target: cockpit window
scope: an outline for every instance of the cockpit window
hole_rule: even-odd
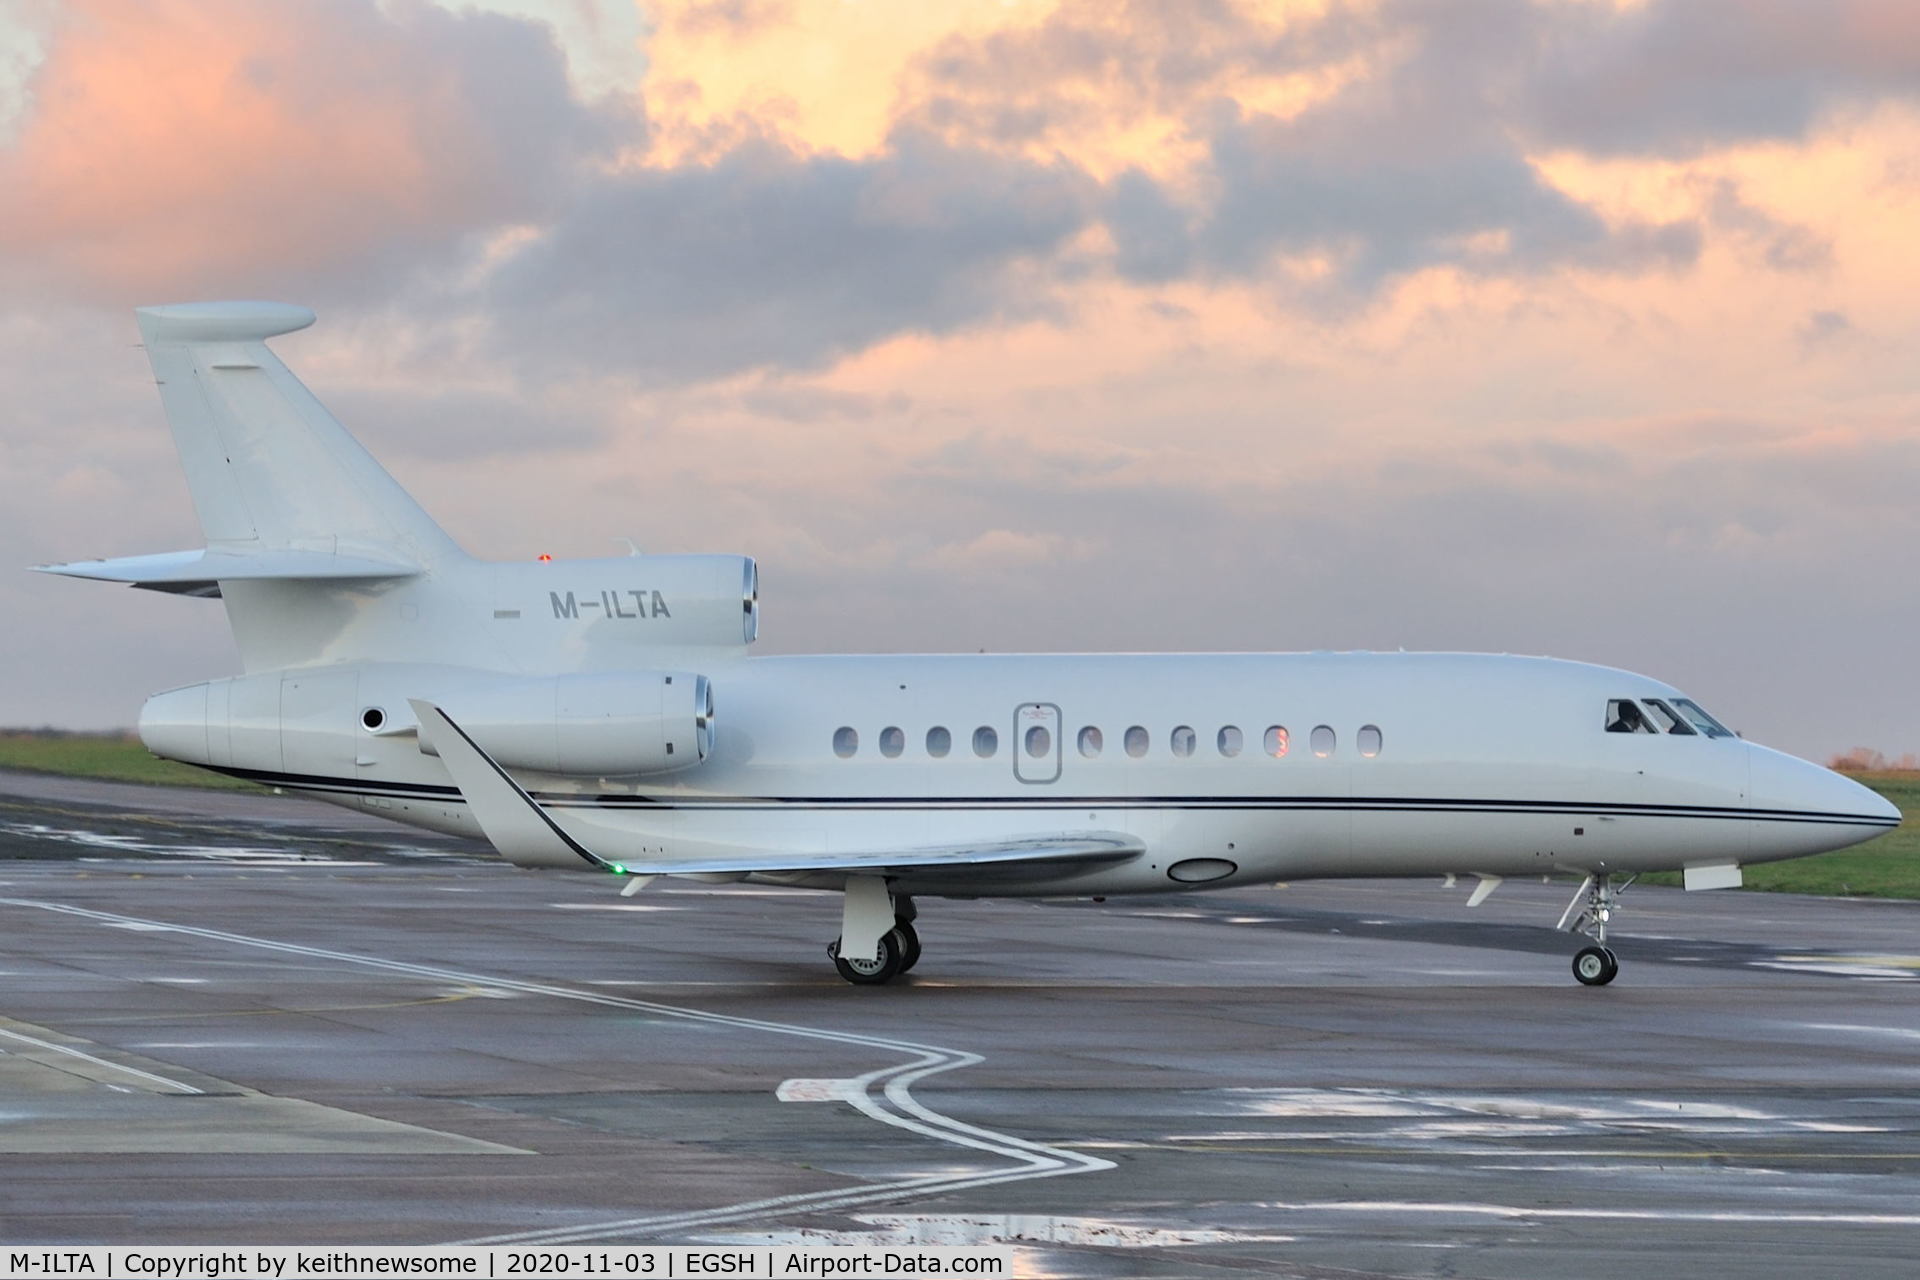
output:
[[[1642,700],[1652,714],[1659,729],[1669,734],[1687,736],[1694,735],[1697,731],[1661,699],[1648,698]]]
[[[1656,731],[1645,714],[1636,702],[1630,699],[1614,699],[1607,702],[1605,729],[1610,733],[1652,733]]]
[[[1699,732],[1710,738],[1731,737],[1737,736],[1715,719],[1695,702],[1685,698],[1675,698],[1672,703]]]

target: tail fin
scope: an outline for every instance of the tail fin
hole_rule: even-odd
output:
[[[42,572],[125,583],[152,590],[223,598],[238,648],[249,672],[380,654],[396,661],[434,657],[447,642],[447,628],[394,627],[418,614],[437,574],[466,578],[467,556],[266,347],[265,339],[304,328],[316,318],[304,307],[254,301],[147,307],[136,314],[207,544],[205,549],[40,566]]]
[[[316,317],[305,307],[261,302],[223,302],[143,307],[135,312],[210,552],[287,551],[359,556],[426,567],[460,552],[455,544],[265,345],[265,339],[306,328]]]

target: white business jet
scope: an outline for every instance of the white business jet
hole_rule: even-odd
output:
[[[850,983],[885,983],[918,962],[917,897],[1092,897],[1333,877],[1473,876],[1475,905],[1507,876],[1570,876],[1580,886],[1559,925],[1591,938],[1572,963],[1580,983],[1603,986],[1618,972],[1606,935],[1618,892],[1640,872],[1677,868],[1690,890],[1738,885],[1743,864],[1811,855],[1865,841],[1899,824],[1894,806],[1834,772],[1742,740],[1674,687],[1623,670],[1538,658],[1453,653],[746,656],[758,628],[757,567],[741,555],[657,555],[497,564],[466,556],[264,345],[314,322],[311,310],[277,303],[205,303],[141,308],[137,317],[206,539],[205,549],[49,566],[44,571],[224,600],[246,674],[155,694],[140,713],[140,736],[156,754],[444,832],[481,837],[515,865],[597,871],[634,890],[658,875],[841,891],[845,906],[832,960]]]

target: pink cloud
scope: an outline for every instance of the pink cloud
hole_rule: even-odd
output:
[[[368,0],[75,0],[30,87],[32,106],[15,145],[0,156],[0,250],[16,278],[38,265],[121,300],[295,276],[304,281],[471,230],[536,215],[606,117],[574,99],[548,28],[496,15],[456,14],[414,2],[381,7]]]

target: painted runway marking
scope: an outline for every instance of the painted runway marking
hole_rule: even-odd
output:
[[[1834,1024],[1808,1023],[1803,1025],[1810,1030],[1881,1036],[1895,1038],[1920,1040],[1920,1030],[1907,1028],[1854,1024]]]
[[[848,1100],[856,1082],[848,1079],[796,1078],[781,1082],[776,1091],[776,1098],[783,1102],[835,1102]]]
[[[195,1095],[203,1094],[202,1090],[179,1081],[139,1069],[108,1061],[70,1046],[60,1044],[8,1030],[0,1029],[0,1036],[89,1062],[98,1066],[159,1085],[173,1092]]]
[[[909,1059],[847,1080],[846,1102],[877,1122],[933,1140],[1015,1162],[1019,1167],[994,1171],[953,1170],[831,1190],[774,1197],[713,1208],[509,1233],[457,1242],[462,1244],[581,1243],[611,1238],[632,1238],[784,1215],[870,1206],[985,1186],[1102,1171],[1116,1166],[1113,1161],[991,1130],[934,1111],[912,1095],[912,1087],[930,1076],[985,1061],[975,1053],[883,1037],[710,1012],[531,980],[507,978],[129,916],[53,902],[0,897],[0,904],[58,913],[121,928],[135,928],[363,967],[390,973],[643,1012],[694,1023],[874,1049]]]

